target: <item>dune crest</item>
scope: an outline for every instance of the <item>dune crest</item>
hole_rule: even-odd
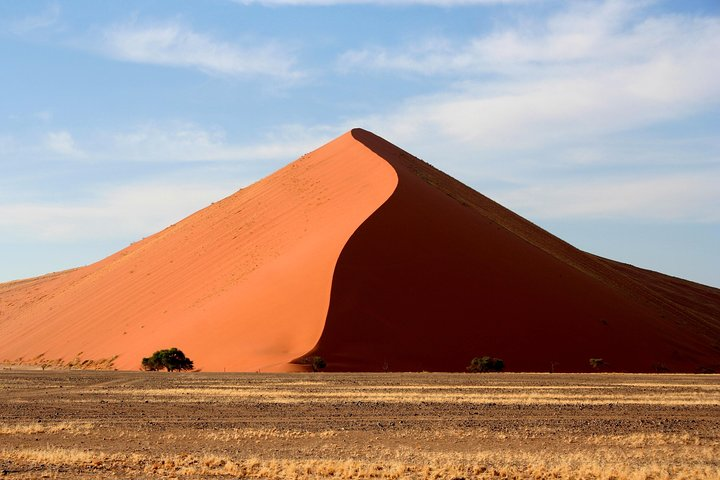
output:
[[[589,358],[603,358],[607,370],[641,372],[666,370],[680,372],[720,370],[720,290],[601,258],[579,250],[370,132],[355,129],[260,181],[95,264],[70,271],[0,285],[0,360],[72,359],[76,357],[98,361],[115,357],[116,368],[137,369],[141,358],[169,345],[182,348],[200,369],[215,371],[289,371],[305,368],[292,362],[311,353],[324,356],[330,371],[463,371],[473,356],[489,355],[503,358],[509,371],[589,371]]]

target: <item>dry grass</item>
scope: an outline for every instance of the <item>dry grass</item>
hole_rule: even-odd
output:
[[[676,385],[673,390],[662,388],[634,393],[601,386],[561,387],[520,387],[494,386],[490,388],[481,386],[448,388],[428,385],[401,388],[376,386],[370,389],[350,387],[299,392],[293,389],[268,389],[261,386],[229,386],[221,388],[120,389],[114,393],[122,395],[141,396],[152,401],[163,401],[170,394],[179,402],[195,402],[199,399],[212,398],[229,401],[250,400],[268,403],[294,403],[325,402],[329,400],[402,403],[421,403],[425,402],[470,404],[570,405],[574,404],[595,405],[612,404],[623,405],[700,406],[720,406],[720,386],[706,386],[687,388],[680,388]]]
[[[47,423],[36,423],[26,424],[12,424],[0,423],[0,435],[29,435],[53,433],[57,433],[61,432],[65,433],[78,435],[87,434],[90,430],[94,428],[94,424],[87,422],[69,422]]]
[[[489,478],[578,479],[720,479],[720,376],[669,376],[413,375],[241,375],[72,372],[64,373],[0,374],[0,471],[6,470],[11,478],[156,478],[345,479],[485,479]]]
[[[351,479],[375,479],[518,478],[634,479],[720,478],[720,445],[717,440],[709,442],[694,434],[633,433],[609,435],[569,435],[552,439],[557,432],[549,428],[529,428],[506,434],[484,429],[439,428],[426,431],[414,430],[387,433],[383,445],[375,442],[371,447],[371,458],[354,458],[355,453],[341,446],[352,437],[351,432],[298,430],[273,428],[234,429],[212,431],[190,431],[167,434],[161,439],[168,444],[182,445],[200,434],[204,442],[211,442],[216,447],[250,441],[272,442],[280,441],[308,446],[302,453],[318,458],[279,458],[230,454],[124,454],[72,448],[45,447],[2,450],[0,456],[20,464],[45,465],[48,471],[62,467],[89,468],[97,472],[113,472],[120,469],[149,477],[183,477],[198,478],[231,476],[241,478],[306,479],[328,478]],[[450,441],[484,441],[504,446],[512,444],[514,448],[483,448],[470,452],[434,451],[432,439]],[[41,431],[30,425],[5,426],[2,433],[51,433],[59,431],[83,431],[93,425],[58,424]],[[533,442],[546,440],[551,444],[549,448],[537,448]]]
[[[271,428],[263,428],[259,429],[253,428],[248,429],[234,429],[203,432],[203,436],[209,440],[223,442],[249,440],[261,440],[278,439],[291,440],[289,439],[304,440],[318,438],[329,438],[338,436],[338,432],[333,430],[325,430],[316,432],[305,430],[298,430]]]
[[[44,354],[31,358],[4,359],[1,363],[5,368],[19,367],[23,369],[30,368],[35,368],[43,370],[115,370],[114,363],[118,356],[116,355],[108,358],[92,359],[82,359],[82,351],[73,358],[68,360],[61,358],[52,359],[45,358]]]
[[[0,451],[0,456],[19,462],[36,463],[67,466],[79,465],[96,462],[106,462],[110,458],[107,454],[73,448],[47,447],[42,447],[38,448],[27,448],[12,450],[7,450]]]
[[[387,453],[390,457],[379,462],[337,458],[320,459],[250,458],[212,454],[208,455],[163,455],[159,457],[136,454],[111,454],[98,451],[51,447],[0,451],[2,457],[16,461],[58,467],[90,467],[98,472],[114,472],[120,467],[130,471],[152,477],[218,477],[231,476],[240,478],[305,479],[329,478],[344,479],[384,479],[515,478],[636,479],[677,479],[720,478],[720,468],[699,461],[698,452],[693,449],[693,460],[680,464],[672,464],[659,458],[649,459],[640,452],[618,455],[619,451],[613,447],[559,455],[555,452],[485,451],[469,454],[415,452],[407,448]],[[712,461],[717,451],[703,451],[704,461]],[[642,457],[641,464],[632,462]]]

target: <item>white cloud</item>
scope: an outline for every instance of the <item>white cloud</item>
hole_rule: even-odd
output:
[[[206,73],[233,76],[271,76],[290,80],[299,78],[303,75],[295,67],[295,60],[290,50],[271,43],[261,44],[246,42],[242,45],[215,39],[208,35],[197,32],[177,22],[167,22],[162,24],[140,25],[133,23],[112,26],[105,31],[99,49],[106,55],[122,61],[198,69]]]
[[[432,36],[401,47],[372,46],[347,52],[337,61],[340,71],[373,75],[373,71],[428,76],[444,79],[447,85],[443,92],[407,98],[381,114],[361,118],[356,122],[415,152],[458,177],[495,186],[484,191],[510,208],[533,218],[625,218],[673,221],[720,222],[720,180],[718,144],[702,128],[694,135],[687,118],[717,109],[720,99],[720,20],[717,16],[647,15],[647,2],[571,2],[550,17],[520,20],[517,25],[461,42]],[[647,128],[661,124],[681,126],[677,133],[671,132],[659,139]]]
[[[122,237],[138,238],[149,235],[220,199],[238,188],[228,182],[224,185],[173,179],[165,181],[156,181],[115,186],[97,190],[81,200],[71,201],[8,203],[0,204],[0,228],[5,234],[6,239],[26,239],[52,241],[63,241],[107,239]]]
[[[78,147],[77,135],[67,130],[50,131],[42,134],[39,141],[33,138],[19,139],[9,135],[0,135],[0,161],[16,162],[20,159],[27,161],[42,161],[59,157],[66,161],[101,162],[140,162],[178,164],[186,162],[235,162],[263,164],[292,161],[302,155],[317,148],[341,133],[338,128],[325,126],[306,127],[299,125],[280,125],[249,142],[229,139],[224,129],[205,127],[192,122],[169,121],[165,122],[148,122],[121,130],[85,132],[79,136],[83,148]]]
[[[442,37],[414,38],[410,44],[394,50],[379,46],[347,51],[338,58],[340,70],[367,69],[405,71],[420,75],[491,73],[521,75],[531,71],[536,74],[554,66],[585,65],[599,61],[614,64],[643,59],[662,48],[675,46],[675,40],[682,39],[685,45],[692,44],[696,35],[691,33],[696,26],[704,29],[703,20],[685,19],[678,16],[645,20],[639,14],[644,2],[633,3],[612,0],[601,3],[572,2],[567,9],[540,21],[526,20],[513,27],[499,29],[485,36],[472,38],[461,42],[454,42]],[[560,70],[551,73],[564,73]]]
[[[554,183],[517,189],[493,195],[494,199],[516,211],[533,218],[549,219],[570,218],[621,218],[669,221],[720,222],[720,191],[717,187],[720,181],[720,170],[711,170],[706,172],[658,175],[647,178],[608,178],[592,181]]]
[[[111,146],[109,153],[97,152],[97,157],[106,157],[110,154],[115,158],[124,160],[158,162],[213,161],[257,161],[276,160],[289,162],[303,154],[316,148],[332,138],[335,132],[325,127],[305,128],[289,125],[279,127],[274,131],[250,143],[241,143],[228,140],[223,129],[209,129],[190,122],[171,122],[166,124],[148,123],[126,131],[106,134],[102,135]]]
[[[72,135],[67,131],[61,131],[51,132],[46,135],[45,145],[51,153],[58,154],[62,156],[80,158],[85,156],[85,153],[78,148]]]
[[[446,40],[436,41],[431,39],[398,52],[378,47],[346,53],[339,61],[342,69],[395,70],[434,75],[453,74],[463,79],[443,93],[412,98],[385,114],[363,119],[363,123],[405,142],[421,142],[426,138],[453,143],[464,143],[475,149],[496,148],[533,148],[561,143],[570,137],[574,140],[647,126],[657,122],[680,119],[720,103],[720,55],[720,18],[692,18],[679,15],[639,19],[635,8],[628,8],[624,2],[610,2],[573,7],[532,27],[507,29],[458,45]]]
[[[352,4],[364,4],[386,6],[398,6],[421,5],[444,7],[483,5],[512,4],[535,3],[542,0],[233,0],[237,3],[245,5],[250,5],[257,4],[269,6],[337,6]]]
[[[50,5],[43,11],[35,15],[31,15],[14,21],[10,24],[10,31],[15,34],[22,35],[38,30],[45,29],[55,25],[59,20],[61,11],[58,4],[54,3]]]
[[[12,191],[17,187],[9,177],[0,204],[0,229],[8,240],[73,241],[106,240],[116,238],[137,238],[151,234],[218,200],[308,152],[317,148],[339,133],[327,127],[306,128],[296,125],[287,125],[266,134],[262,139],[250,144],[229,141],[223,131],[204,128],[190,122],[172,122],[164,125],[150,123],[122,132],[109,132],[91,135],[83,144],[83,161],[93,161],[96,165],[106,161],[166,162],[171,166],[164,170],[163,178],[117,185],[113,183],[102,184],[76,185],[73,198],[45,200],[44,191]],[[45,159],[50,154],[61,154],[66,161],[79,155],[72,134],[64,130],[46,134],[46,143],[37,147],[17,145],[17,139],[0,135],[0,153],[9,148],[15,157]],[[175,168],[179,163],[192,161],[221,162],[210,165],[195,165],[189,168]]]

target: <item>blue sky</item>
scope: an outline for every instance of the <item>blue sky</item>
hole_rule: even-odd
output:
[[[718,1],[389,0],[145,1],[0,1],[0,281],[37,275],[94,262],[249,184],[351,128],[365,127],[415,154],[578,247],[597,254],[720,287],[720,5]]]

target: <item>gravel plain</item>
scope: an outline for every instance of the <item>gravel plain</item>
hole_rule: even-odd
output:
[[[546,374],[440,374],[436,373],[378,374],[268,374],[60,371],[30,371],[0,370],[0,475],[10,478],[443,478],[618,478],[720,478],[720,375]]]

